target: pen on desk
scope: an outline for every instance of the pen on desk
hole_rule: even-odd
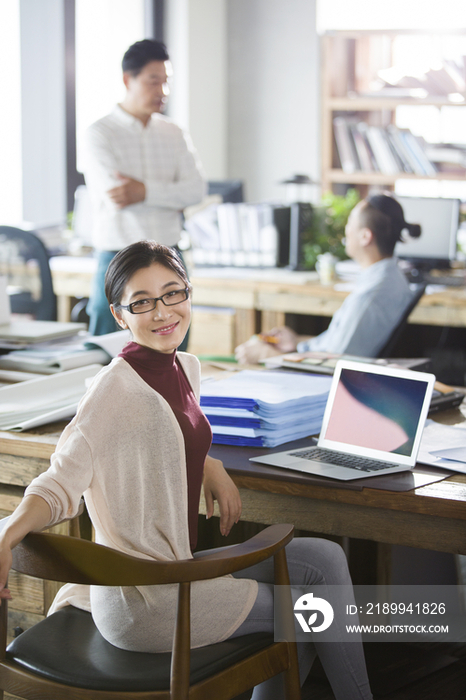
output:
[[[259,334],[259,339],[264,342],[271,344],[277,344],[280,342],[278,337],[273,335]]]

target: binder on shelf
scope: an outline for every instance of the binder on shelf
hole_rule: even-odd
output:
[[[207,208],[192,216],[184,223],[191,239],[193,261],[197,266],[260,267],[266,268],[287,267],[294,269],[301,267],[302,233],[310,227],[312,218],[312,207],[310,203],[277,204],[267,203],[227,203]]]
[[[278,263],[279,251],[278,233],[274,223],[273,209],[275,205],[268,203],[249,204],[239,203],[226,203],[209,207],[195,214],[185,222],[185,228],[191,238],[193,262],[198,265],[253,267],[276,267]]]

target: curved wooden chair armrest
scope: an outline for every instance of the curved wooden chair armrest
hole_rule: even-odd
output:
[[[269,526],[259,533],[244,542],[225,548],[221,548],[220,551],[212,550],[207,554],[200,555],[196,555],[194,562],[220,562],[229,561],[236,567],[230,571],[237,571],[269,558],[291,541],[293,537],[294,530],[294,526],[289,524],[278,524]]]
[[[89,541],[67,536],[48,533],[30,533],[13,550],[13,569],[21,573],[51,580],[94,585],[118,586],[149,585],[186,582],[214,578],[240,570],[271,557],[284,547],[293,537],[293,525],[273,525],[247,541],[236,546],[193,559],[177,561],[157,561],[131,556],[110,548]]]
[[[274,558],[276,584],[289,584],[284,546],[292,540],[294,528],[290,525],[272,525],[242,544],[215,551],[185,561],[156,561],[132,556],[87,540],[44,532],[28,534],[13,550],[13,568],[19,572],[50,580],[96,585],[117,586],[148,585],[178,583],[178,598],[176,610],[174,635],[172,648],[169,697],[175,700],[185,700],[189,697],[190,675],[191,624],[190,619],[191,581],[213,578],[244,569],[270,557]],[[255,677],[258,682],[284,670],[288,698],[300,698],[298,663],[295,644],[274,644],[216,675],[214,679],[218,685],[237,681],[232,670],[241,663],[236,673],[248,675],[257,666]],[[286,631],[284,639],[292,641],[294,632],[291,597],[288,586],[279,585],[277,593],[282,603],[281,614]],[[7,600],[0,607],[0,663],[6,663]],[[213,692],[214,686],[206,684],[208,692],[204,697],[217,697]],[[194,697],[203,697],[204,687]],[[238,690],[243,690],[243,684],[239,683]],[[1,530],[6,521],[0,521]]]

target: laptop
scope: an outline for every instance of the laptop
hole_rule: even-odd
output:
[[[432,374],[342,360],[337,363],[324,414],[322,427],[317,445],[250,458],[253,462],[290,469],[339,480],[349,480],[411,470],[415,465],[423,430],[431,399],[435,378]]]

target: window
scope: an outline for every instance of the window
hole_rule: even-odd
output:
[[[144,0],[76,0],[76,127],[78,143],[81,134],[89,125],[110,112],[115,104],[121,100],[124,94],[124,87],[122,81],[121,62],[124,53],[132,43],[145,38],[144,21]]]

